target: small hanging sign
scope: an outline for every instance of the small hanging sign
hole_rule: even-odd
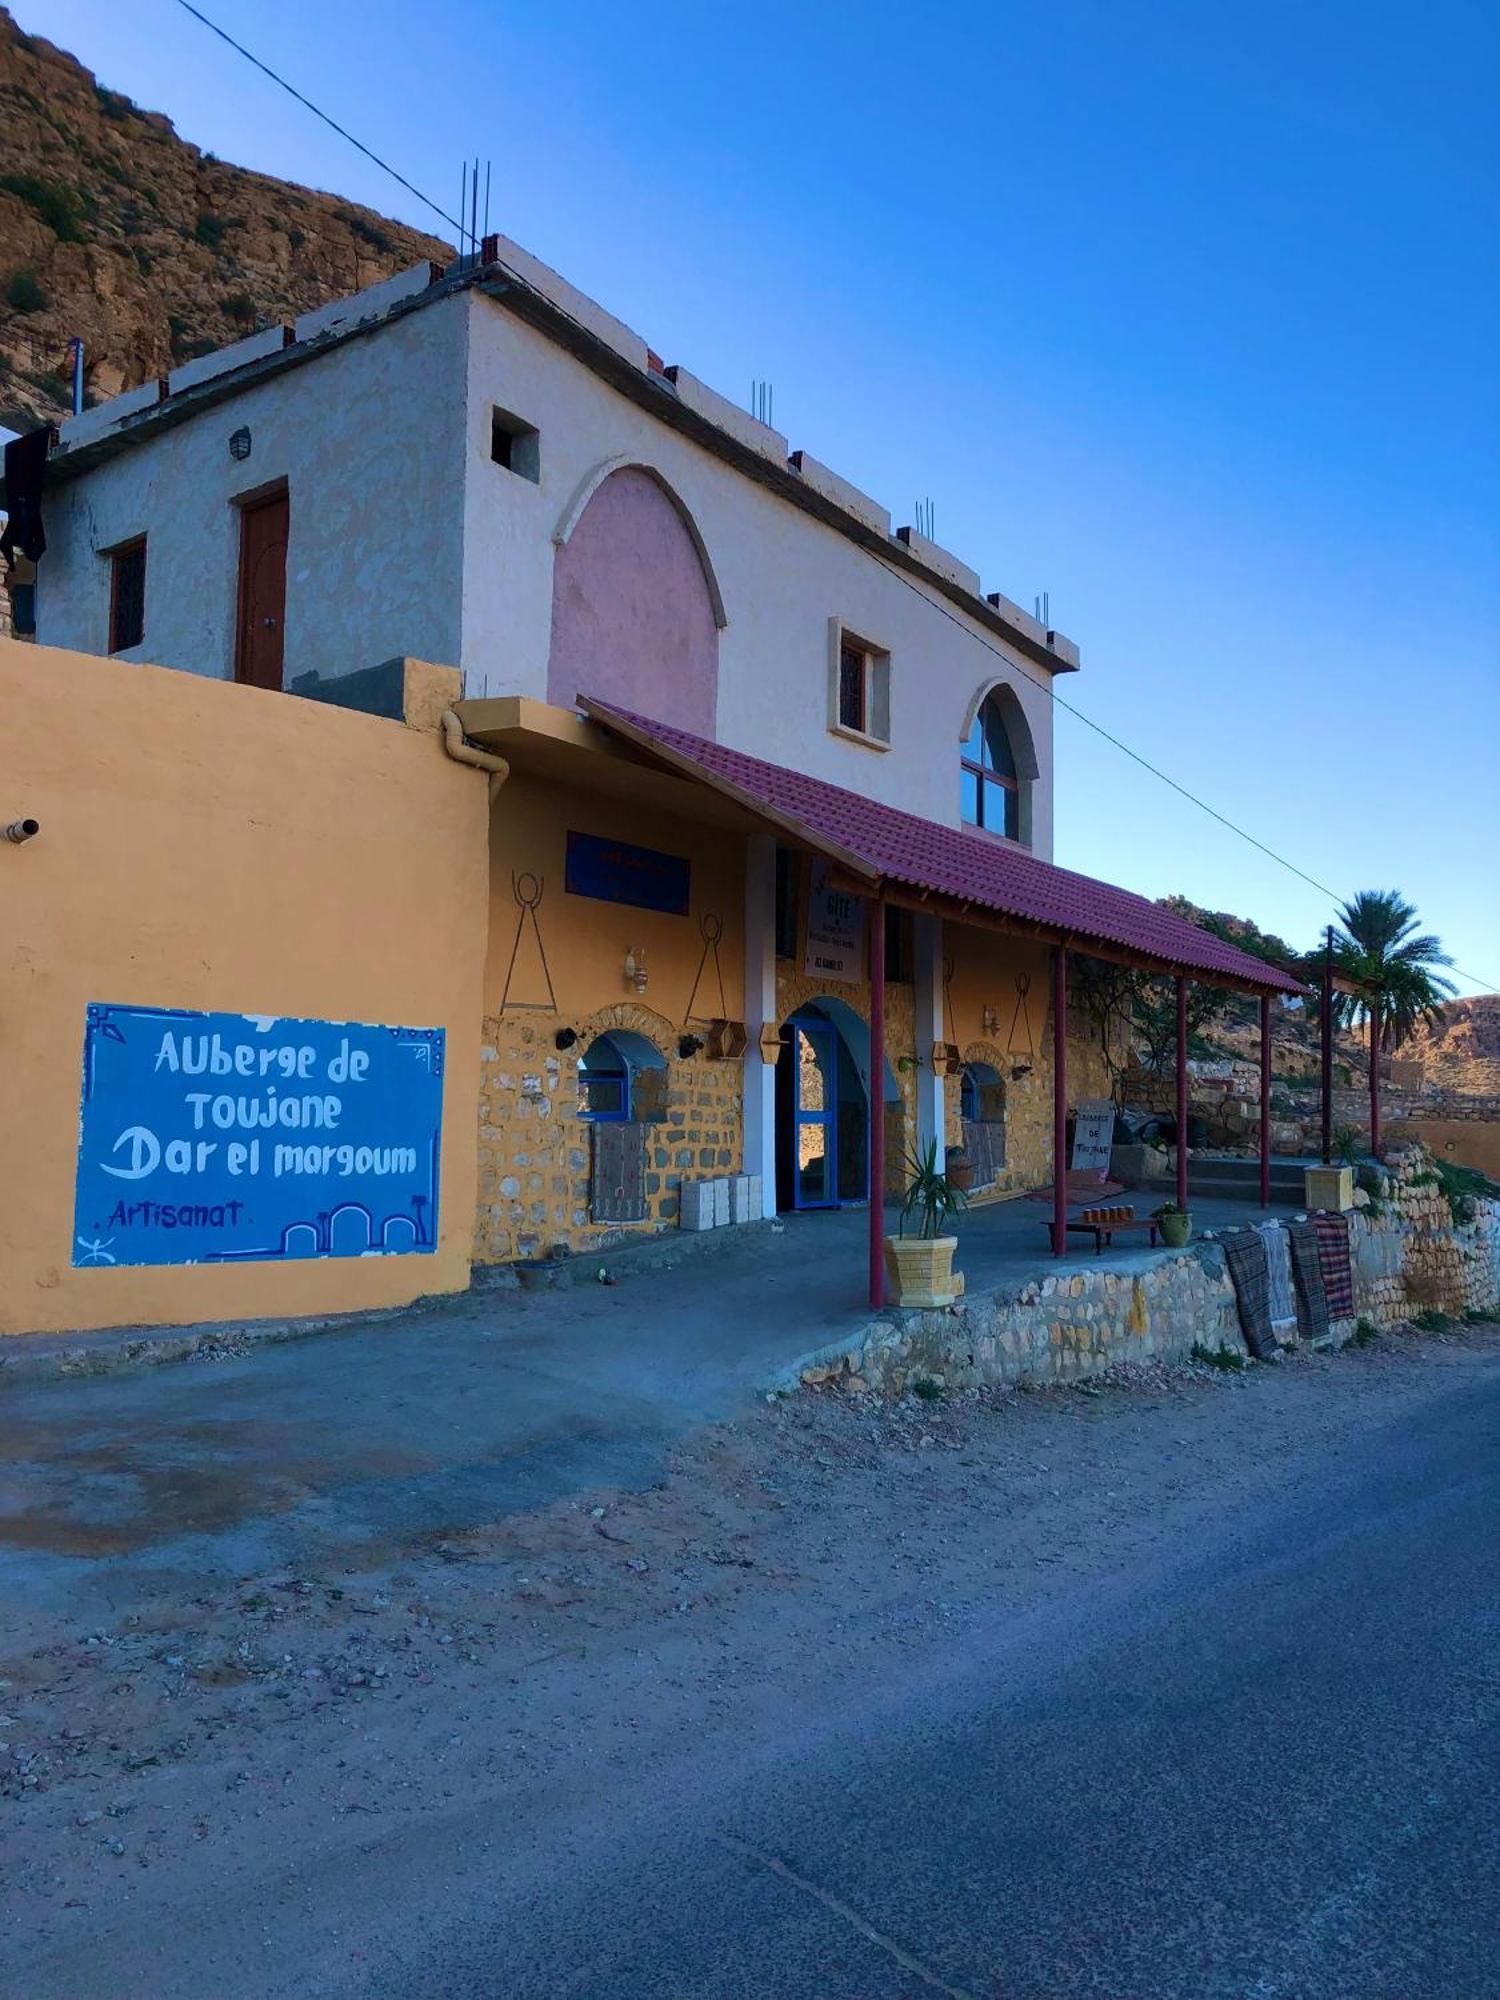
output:
[[[1114,1117],[1114,1106],[1111,1100],[1082,1100],[1077,1107],[1071,1167],[1074,1172],[1107,1172],[1110,1165]]]
[[[863,963],[865,908],[862,898],[834,885],[828,863],[816,859],[810,864],[804,961],[805,975],[857,984],[865,976]]]

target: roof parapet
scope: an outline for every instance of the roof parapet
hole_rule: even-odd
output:
[[[788,463],[812,490],[842,509],[886,539],[891,535],[890,511],[804,451],[799,449],[790,454]]]
[[[167,394],[175,394],[248,363],[278,352],[293,342],[295,335],[292,326],[276,325],[261,330],[241,340],[193,359],[171,370],[167,378]]]
[[[946,549],[910,526],[902,526],[896,530],[896,538],[925,566],[949,582],[968,591],[977,598],[981,595],[981,580],[979,574]]]
[[[663,371],[667,380],[673,384],[682,403],[763,456],[780,466],[787,458],[787,438],[709,387],[683,367],[674,363]]]
[[[163,380],[152,378],[134,388],[63,420],[58,429],[59,447],[68,448],[85,443],[139,412],[153,407],[162,400],[165,392]]]
[[[295,342],[312,341],[323,335],[382,318],[395,306],[425,290],[444,275],[438,266],[426,260],[363,290],[299,316],[294,323]]]
[[[480,266],[499,265],[644,373],[651,373],[651,351],[643,338],[573,286],[558,273],[510,239],[497,233],[484,237],[479,258]]]

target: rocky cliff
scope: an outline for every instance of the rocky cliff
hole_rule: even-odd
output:
[[[19,430],[66,415],[69,404],[68,339],[76,333],[85,340],[88,401],[105,398],[269,323],[285,320],[427,258],[450,259],[449,246],[347,201],[219,161],[180,138],[169,121],[103,86],[74,57],[25,32],[0,8],[0,421]]]

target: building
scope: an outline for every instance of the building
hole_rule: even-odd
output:
[[[963,1149],[979,1191],[997,1197],[1048,1182],[1070,1100],[1103,1095],[1099,1053],[1066,1000],[1066,953],[1086,951],[1269,993],[1294,984],[1139,898],[1053,867],[1052,676],[1078,668],[1078,652],[944,550],[678,366],[514,245],[496,237],[446,271],[426,266],[184,367],[62,424],[39,497],[47,542],[34,597],[37,641],[406,720],[413,660],[459,670],[449,748],[491,764],[489,905],[484,911],[474,1257],[497,1262],[678,1223],[695,1183],[742,1171],[759,1180],[761,1212],[843,1205],[901,1185],[908,1156],[928,1143]],[[170,1006],[171,994],[110,995]]]

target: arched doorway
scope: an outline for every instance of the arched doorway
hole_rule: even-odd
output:
[[[960,1074],[960,1118],[964,1153],[972,1168],[972,1186],[977,1188],[992,1185],[1006,1166],[1006,1085],[997,1068],[981,1059],[967,1059]]]
[[[847,1003],[828,995],[799,1007],[787,1022],[776,1071],[777,1203],[778,1210],[832,1208],[869,1199],[869,1029]],[[887,1068],[883,1097],[900,1099],[894,1079]]]

